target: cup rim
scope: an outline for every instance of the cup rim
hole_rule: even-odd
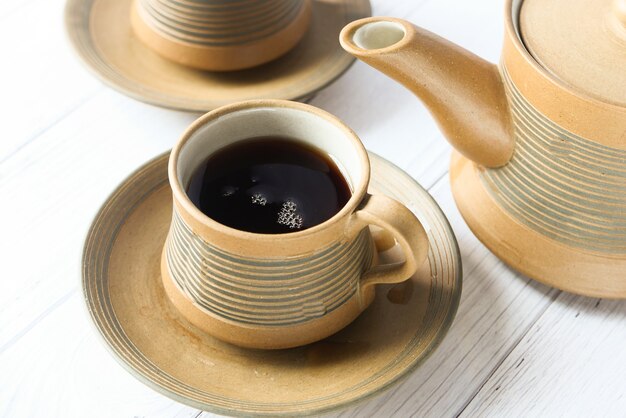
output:
[[[261,99],[238,102],[220,107],[201,116],[188,126],[173,147],[170,154],[168,165],[168,176],[174,200],[197,222],[221,233],[242,239],[264,240],[291,239],[306,237],[325,230],[341,221],[345,217],[353,213],[366,195],[370,177],[370,161],[366,150],[356,133],[337,117],[321,109],[311,105],[287,100],[271,99]],[[306,112],[333,124],[343,132],[346,139],[350,141],[357,153],[362,172],[358,184],[353,185],[352,195],[346,204],[334,215],[323,222],[302,231],[274,234],[258,233],[240,230],[220,223],[206,215],[191,202],[177,176],[180,153],[194,133],[206,124],[223,116],[249,109],[258,108],[286,108]]]

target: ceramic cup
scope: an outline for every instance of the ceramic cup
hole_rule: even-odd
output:
[[[423,227],[410,210],[391,198],[367,193],[370,171],[368,155],[356,134],[334,116],[309,105],[279,100],[264,100],[238,103],[220,108],[201,117],[188,128],[171,152],[168,175],[173,194],[173,219],[163,253],[161,266],[163,283],[168,296],[175,306],[191,323],[217,338],[241,346],[259,348],[288,348],[314,342],[335,333],[355,319],[373,301],[375,284],[401,282],[411,277],[427,257],[428,241]],[[302,231],[280,234],[261,234],[242,231],[225,226],[204,215],[187,197],[186,188],[195,169],[214,152],[235,142],[259,136],[277,136],[312,145],[331,156],[338,166],[351,189],[352,196],[344,207],[327,221]],[[369,225],[376,225],[385,234],[393,236],[405,254],[405,262],[380,266]]]
[[[249,68],[268,62],[281,56],[294,47],[304,35],[309,25],[311,17],[311,0],[240,0],[234,1],[212,0],[134,0],[131,9],[131,23],[135,33],[142,42],[162,56],[183,65],[204,70],[217,71],[229,71]]]

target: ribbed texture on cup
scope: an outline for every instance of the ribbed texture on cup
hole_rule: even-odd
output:
[[[305,2],[301,0],[189,0],[137,0],[140,13],[145,22],[157,32],[183,42],[204,46],[218,47],[223,46],[234,46],[260,40],[270,36],[283,29],[298,16]]]
[[[481,177],[490,193],[496,200],[513,218],[535,231],[569,246],[609,254],[626,254],[626,151],[611,148],[572,134],[554,123],[539,112],[523,97],[511,80],[504,67],[503,76],[510,99],[515,129],[516,149],[512,160],[504,168],[484,170]]]
[[[297,324],[320,317],[342,305],[358,291],[360,276],[372,263],[374,251],[372,239],[368,231],[364,230],[353,241],[344,243],[334,242],[313,253],[287,259],[273,258],[248,258],[226,252],[207,242],[196,234],[183,222],[175,209],[166,247],[166,258],[170,275],[176,284],[190,300],[215,316],[243,324],[277,326]]]

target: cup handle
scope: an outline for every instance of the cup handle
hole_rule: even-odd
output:
[[[369,225],[376,225],[392,234],[401,247],[405,257],[405,261],[396,263],[379,265],[374,266],[364,273],[360,281],[361,293],[367,288],[376,284],[391,284],[403,282],[411,277],[426,259],[429,247],[427,235],[421,223],[411,211],[399,202],[383,195],[368,195],[364,199],[359,209],[353,214],[355,225],[359,231]]]

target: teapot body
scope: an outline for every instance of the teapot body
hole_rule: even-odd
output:
[[[564,290],[595,297],[626,298],[626,103],[619,94],[602,95],[597,92],[618,92],[623,87],[615,76],[602,80],[603,72],[622,75],[612,69],[622,61],[624,50],[612,44],[626,41],[626,19],[615,19],[626,6],[626,0],[603,0],[603,8],[590,6],[585,0],[576,0],[579,9],[597,15],[597,19],[587,19],[585,27],[598,36],[591,38],[581,36],[571,13],[568,28],[550,32],[558,36],[569,30],[578,44],[567,44],[567,37],[556,43],[560,48],[543,48],[541,42],[555,46],[541,35],[561,21],[558,7],[572,7],[573,2],[562,0],[549,2],[533,1],[535,14],[523,16],[523,5],[527,0],[507,0],[505,37],[502,58],[497,66],[438,36],[401,19],[374,17],[352,22],[341,31],[340,42],[345,50],[404,85],[420,98],[439,126],[443,134],[455,149],[451,169],[452,190],[459,210],[473,232],[489,249],[513,268],[534,279]],[[533,40],[539,43],[542,62],[554,63],[552,67],[542,66],[526,48],[520,33],[520,22],[535,29]],[[567,82],[556,74],[569,74],[574,67],[566,67],[567,62],[576,64],[586,77]],[[570,60],[563,59],[582,50],[603,58],[599,61]],[[603,24],[620,22],[618,29],[607,33]],[[590,53],[605,46],[615,55]],[[554,6],[547,21],[543,12],[548,3]]]
[[[513,156],[505,166],[497,168],[484,168],[457,154],[453,156],[451,168],[452,190],[459,209],[471,229],[490,250],[517,270],[537,280],[561,289],[590,296],[616,298],[626,298],[626,109],[588,97],[558,80],[536,62],[524,47],[516,24],[520,1],[508,1],[509,10],[504,50],[499,69],[509,104],[515,148]]]

